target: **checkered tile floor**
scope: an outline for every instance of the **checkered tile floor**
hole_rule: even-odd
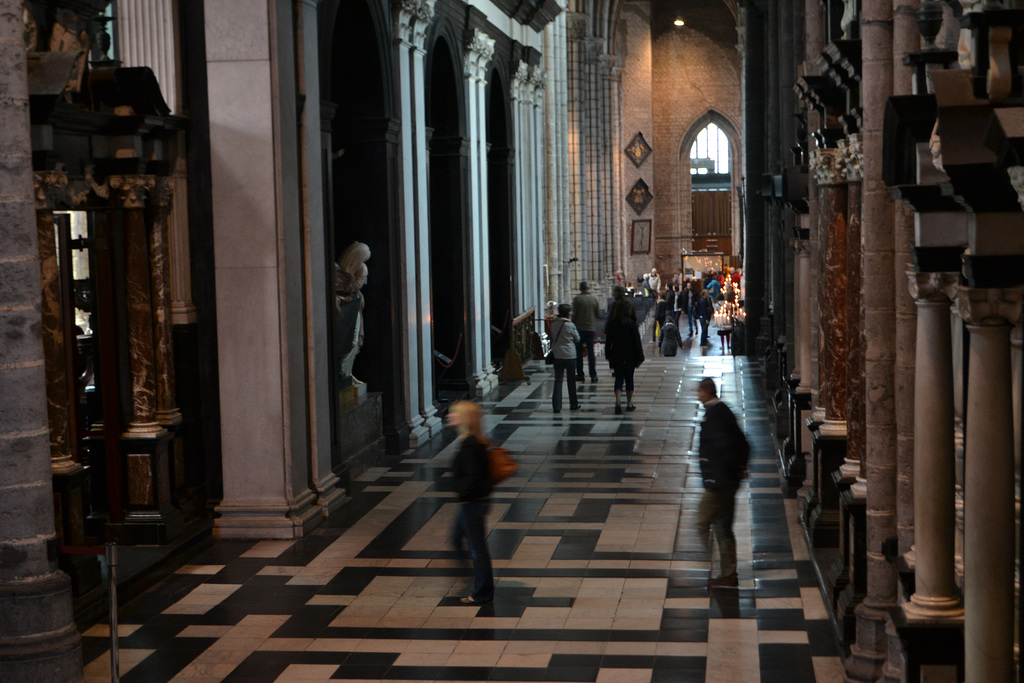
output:
[[[456,506],[446,466],[453,448],[451,435],[359,478],[344,511],[311,535],[298,541],[221,542],[120,611],[121,676],[124,683],[169,681],[573,681],[619,683],[704,681],[801,683],[842,680],[842,668],[796,521],[795,501],[781,495],[760,379],[744,360],[703,353],[688,340],[681,357],[649,359],[637,373],[636,412],[614,416],[610,375],[581,388],[582,412],[551,413],[552,382],[545,368],[534,368],[533,383],[504,386],[485,405],[490,435],[516,455],[522,469],[493,493],[489,540],[498,583],[493,606],[461,606],[472,576],[447,547],[446,537]],[[753,445],[751,476],[737,495],[740,589],[705,589],[710,563],[693,528],[702,485],[694,449],[699,416],[695,382],[703,375],[719,379],[722,396],[741,417]],[[108,627],[100,624],[83,634],[87,681],[109,681]]]

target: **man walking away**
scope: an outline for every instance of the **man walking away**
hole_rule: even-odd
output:
[[[717,387],[711,378],[703,378],[698,385],[698,398],[704,406],[705,414],[700,431],[699,458],[705,492],[699,506],[697,528],[703,543],[710,553],[710,535],[713,528],[720,555],[720,576],[708,579],[708,587],[738,587],[736,544],[732,528],[735,508],[735,496],[741,481],[746,477],[749,445],[731,409],[717,397]]]
[[[580,292],[572,301],[572,321],[577,327],[581,340],[577,348],[576,367],[576,380],[582,383],[584,379],[583,364],[583,348],[586,347],[588,359],[589,372],[592,383],[598,381],[594,343],[596,331],[596,323],[599,313],[599,306],[597,298],[589,292],[589,286],[586,281],[582,281],[579,286]]]

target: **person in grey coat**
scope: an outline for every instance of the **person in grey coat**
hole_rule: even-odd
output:
[[[576,410],[580,408],[577,398],[575,374],[576,366],[577,350],[580,340],[579,331],[569,318],[573,308],[570,304],[562,303],[557,308],[558,317],[551,324],[552,354],[554,358],[555,382],[552,398],[553,413],[560,413],[562,401],[562,384],[564,375],[568,383],[570,410]]]

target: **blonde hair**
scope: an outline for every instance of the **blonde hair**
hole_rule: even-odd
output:
[[[472,435],[482,444],[486,446],[491,444],[484,434],[482,423],[482,412],[480,406],[472,401],[464,400],[459,400],[451,405],[450,410],[454,412],[462,417],[462,423],[458,428],[461,435]]]

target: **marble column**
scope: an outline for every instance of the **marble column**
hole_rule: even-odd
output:
[[[516,157],[515,172],[515,242],[517,246],[516,261],[516,273],[527,273],[530,249],[526,240],[527,210],[527,184],[529,180],[529,170],[528,123],[525,117],[532,90],[529,86],[529,65],[524,61],[520,61],[513,75],[510,93],[511,97],[512,121]],[[525,302],[533,301],[528,294],[529,284],[525,277],[517,277],[515,285],[518,302],[522,302],[522,309],[528,308]]]
[[[818,289],[819,329],[819,399],[826,423],[838,425],[846,420],[846,365],[847,343],[846,315],[847,191],[845,172],[837,151],[829,148],[815,151],[816,162],[814,166],[819,189],[819,238],[820,244]]]
[[[494,53],[494,40],[478,29],[468,38],[465,48],[464,70],[467,104],[467,120],[469,151],[469,232],[466,251],[469,257],[467,280],[469,295],[466,319],[467,373],[475,395],[479,397],[493,389],[498,382],[491,363],[488,228],[486,126],[486,93],[488,66]]]
[[[842,467],[843,476],[848,480],[864,479],[863,462],[865,431],[865,397],[866,389],[864,380],[863,333],[861,325],[861,201],[863,175],[862,168],[863,159],[859,134],[851,134],[846,141],[843,161],[848,193],[847,208],[846,299],[845,321],[846,327],[846,406],[847,438],[846,461]]]
[[[424,75],[426,33],[434,19],[434,0],[395,0],[393,4],[395,61],[398,71],[401,120],[402,176],[402,230],[398,251],[403,264],[400,292],[406,317],[403,325],[408,331],[404,348],[406,405],[410,447],[418,447],[441,430],[442,426],[433,403],[433,373],[429,249],[428,156],[426,138],[425,80]]]
[[[1015,592],[1015,506],[1012,397],[1010,367],[1010,333],[1021,312],[1022,290],[960,288],[956,303],[969,331],[969,361],[965,435],[965,445],[964,616],[965,674],[968,681],[1009,682],[1014,681],[1014,602],[1011,598]]]
[[[47,409],[49,432],[51,468],[54,473],[67,473],[82,468],[73,459],[73,426],[69,394],[69,362],[70,357],[68,344],[74,342],[66,338],[62,312],[61,277],[57,248],[53,210],[56,198],[68,185],[68,175],[62,171],[43,171],[34,173],[36,208],[36,218],[42,289],[42,305],[41,309],[42,335],[45,362]]]
[[[170,212],[173,204],[173,181],[169,178],[156,178],[153,189],[148,193],[152,211],[152,223],[149,237],[151,290],[152,305],[156,394],[156,418],[161,425],[168,426],[182,423],[182,414],[176,405],[175,390],[175,375],[171,305],[169,237]]]
[[[533,222],[530,239],[535,257],[530,264],[529,270],[525,273],[529,280],[531,300],[536,302],[537,310],[542,310],[544,300],[542,296],[540,265],[544,261],[545,205],[543,197],[545,180],[542,163],[544,156],[545,131],[544,124],[544,97],[547,79],[546,71],[538,66],[531,71],[530,84],[532,88],[532,109],[530,113],[533,123],[533,128],[531,151],[531,178],[533,185]]]
[[[178,133],[176,147],[179,151],[174,163],[174,169],[171,176],[173,194],[182,200],[172,205],[168,218],[169,232],[168,238],[170,277],[171,318],[172,325],[186,325],[196,323],[198,312],[193,300],[191,271],[190,230],[188,216],[188,194],[187,161],[185,157],[185,133]]]
[[[956,593],[954,569],[955,482],[952,336],[950,320],[950,301],[956,294],[957,273],[908,272],[911,294],[917,306],[916,369],[914,388],[914,460],[915,592],[903,607],[909,618],[957,618],[963,614]]]
[[[155,177],[147,175],[123,176],[109,177],[109,184],[123,210],[125,253],[129,364],[131,379],[132,406],[130,423],[125,436],[151,438],[164,436],[166,431],[157,419],[155,351],[153,338],[154,322],[152,302],[150,266],[147,232],[144,212],[147,193],[155,187]]]
[[[810,245],[808,240],[794,240],[794,246],[796,250],[795,297],[797,304],[797,313],[795,338],[796,342],[797,360],[795,376],[801,381],[797,391],[809,391],[812,379],[811,360],[811,291],[815,284],[811,282],[810,271]]]

